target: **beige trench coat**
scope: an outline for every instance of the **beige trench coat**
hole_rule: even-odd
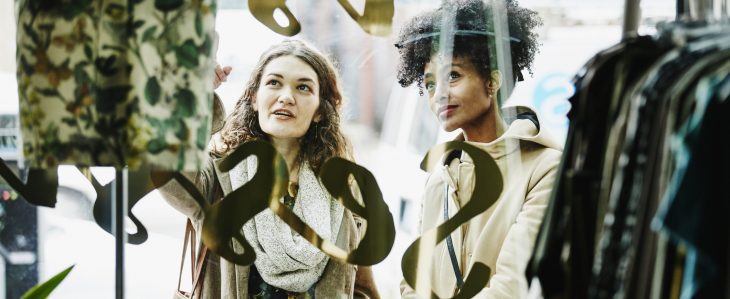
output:
[[[562,146],[536,127],[531,120],[519,119],[513,122],[502,136],[490,143],[469,143],[487,152],[496,162],[502,175],[503,190],[498,200],[486,211],[471,219],[451,234],[460,270],[466,279],[475,262],[483,263],[491,269],[491,277],[487,286],[475,298],[525,298],[527,287],[524,271],[530,258],[534,244],[550,195],[562,153]],[[444,185],[449,184],[449,218],[458,212],[470,199],[474,184],[488,184],[488,181],[474,182],[474,165],[470,157],[462,155],[461,159],[455,159],[447,166],[442,165],[429,175],[424,192],[421,223],[421,232],[432,229],[444,222]],[[431,261],[419,261],[420,263],[431,262],[433,267],[429,274],[430,284],[435,293],[443,297],[452,297],[456,290],[456,279],[445,241],[436,246]],[[413,290],[404,282],[400,285],[403,298],[419,298]]]

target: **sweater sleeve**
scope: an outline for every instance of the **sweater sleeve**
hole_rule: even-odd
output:
[[[529,261],[540,226],[551,195],[560,159],[560,153],[556,151],[548,155],[544,161],[538,165],[533,174],[531,180],[535,182],[527,192],[525,200],[521,209],[507,234],[496,261],[496,269],[492,269],[493,274],[487,288],[478,294],[477,298],[526,298],[528,286],[525,276],[525,269]]]
[[[173,179],[158,189],[167,203],[190,219],[195,223],[199,223],[203,220],[204,212],[200,205],[183,187],[180,183]],[[183,176],[189,180],[207,200],[208,196],[208,192],[211,192],[210,188],[212,179],[213,163],[210,158],[205,166],[201,171],[193,172],[181,172]]]
[[[183,188],[181,184],[173,179],[158,189],[167,203],[190,219],[197,223],[203,220],[204,214],[200,204]],[[225,118],[226,114],[224,106],[219,96],[214,92],[213,116],[211,123],[211,133],[212,137],[207,148],[211,152],[215,152],[222,143],[216,133],[221,130],[225,123]],[[193,183],[203,196],[207,199],[213,176],[214,167],[212,158],[209,158],[201,171],[193,172],[181,172],[183,176]]]

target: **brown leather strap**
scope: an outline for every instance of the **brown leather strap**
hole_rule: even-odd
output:
[[[182,274],[184,266],[185,255],[189,244],[190,245],[191,257],[191,265],[194,265],[195,259],[195,231],[191,221],[188,218],[187,222],[184,239],[179,275],[177,290],[178,290],[179,292],[182,278]],[[191,271],[193,275],[190,279],[194,279],[194,271]]]
[[[206,246],[202,246],[201,250],[200,255],[196,264],[194,276],[193,281],[193,285],[192,294],[199,294],[202,290],[203,283],[205,270],[205,266],[207,265],[206,261],[208,250]]]
[[[177,290],[180,292],[180,287],[183,267],[185,256],[185,252],[189,242],[190,244],[191,262],[192,290],[190,294],[190,298],[194,298],[197,293],[199,296],[202,291],[205,269],[207,262],[208,248],[201,242],[200,249],[200,253],[196,254],[197,235],[191,220],[189,218],[187,221],[185,237],[183,249],[183,255],[181,259],[181,263],[180,272]],[[212,203],[217,195],[222,191],[217,180],[217,175],[214,169],[213,171],[212,184],[211,189],[207,192],[208,202]]]

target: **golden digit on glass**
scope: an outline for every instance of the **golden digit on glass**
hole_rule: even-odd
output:
[[[248,5],[249,9],[254,17],[259,21],[275,32],[287,36],[293,36],[301,31],[301,25],[286,5],[285,0],[249,0]],[[288,25],[285,27],[280,25],[274,18],[274,12],[278,9],[280,9],[288,19]]]
[[[246,240],[241,229],[243,225],[257,214],[269,207],[270,202],[279,200],[285,193],[288,179],[287,174],[286,163],[281,155],[266,141],[249,141],[240,146],[220,162],[219,167],[221,171],[228,172],[239,163],[244,161],[253,154],[258,160],[256,172],[252,179],[242,186],[234,190],[221,200],[211,205],[205,213],[202,230],[202,239],[206,246],[222,257],[236,264],[243,265],[252,264],[255,260],[256,256],[252,247]],[[235,251],[233,247],[232,239],[242,245],[244,250],[240,253]]]
[[[367,230],[357,249],[340,259],[352,264],[363,265],[374,265],[386,258],[392,248],[395,237],[395,230],[393,217],[383,199],[382,193],[373,175],[365,168],[345,159],[339,158],[330,158],[322,167],[320,174],[321,181],[332,196],[341,200],[344,206],[354,213],[359,215],[367,221]],[[364,206],[360,205],[353,195],[349,180],[351,174],[360,188]],[[340,258],[325,248],[319,247],[322,251],[335,258]]]
[[[446,239],[448,235],[472,218],[484,212],[498,200],[503,188],[502,176],[496,163],[489,154],[478,148],[467,143],[458,141],[453,141],[437,145],[430,149],[421,163],[421,167],[424,171],[431,172],[438,164],[442,156],[453,150],[462,150],[471,157],[474,163],[475,181],[474,189],[470,200],[452,217],[439,226],[425,232],[408,247],[403,256],[401,266],[405,281],[422,296],[438,297],[430,288],[430,282],[432,267],[432,257],[435,246]],[[471,298],[480,292],[488,283],[491,271],[487,265],[477,262],[471,268],[470,272],[466,275],[464,286],[454,298]]]

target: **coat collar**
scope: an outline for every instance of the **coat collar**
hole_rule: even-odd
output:
[[[226,195],[232,192],[232,186],[230,178],[229,172],[224,172],[220,171],[220,163],[222,162],[223,158],[213,158],[213,164],[214,170],[218,179],[219,184],[223,190],[223,194]]]

